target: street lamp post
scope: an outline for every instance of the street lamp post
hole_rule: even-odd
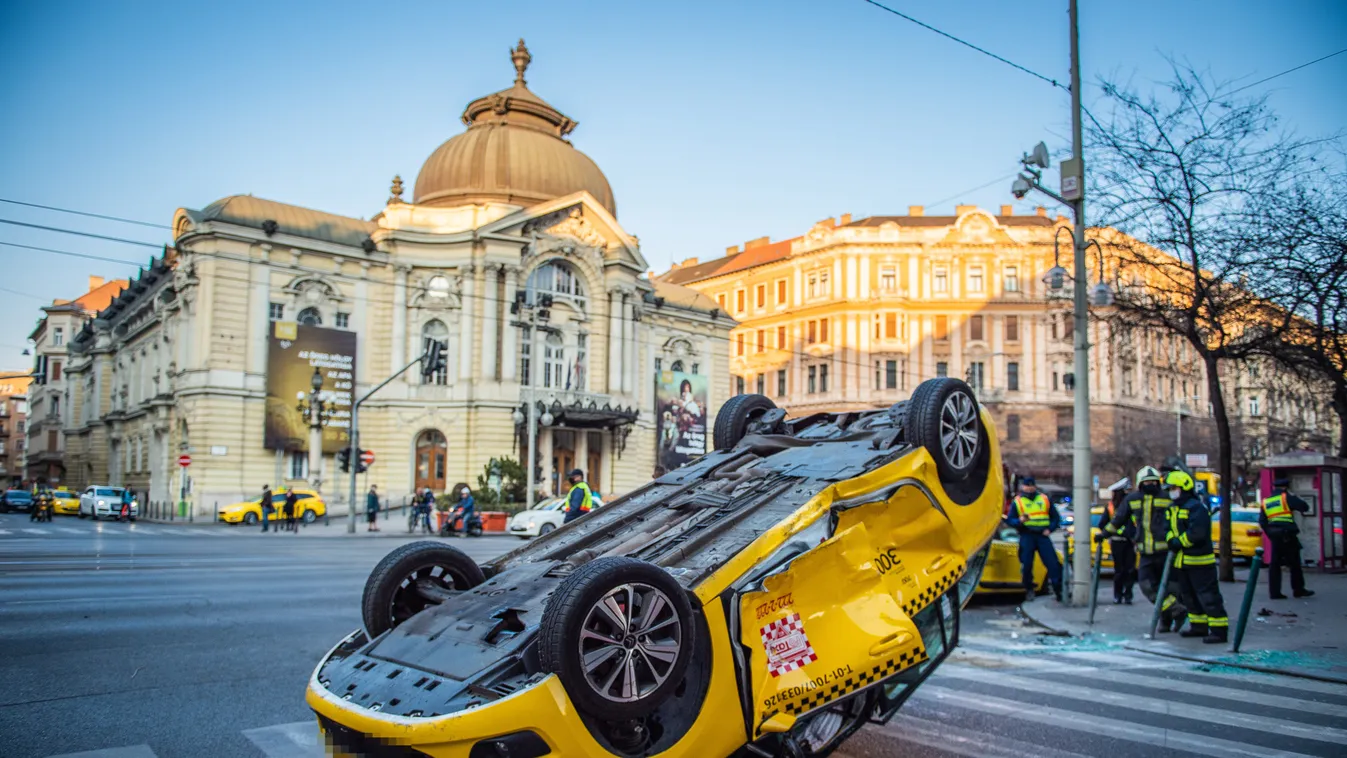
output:
[[[308,461],[310,481],[315,491],[321,493],[322,477],[323,429],[331,419],[333,404],[328,394],[322,391],[323,377],[321,370],[316,367],[310,381],[311,389],[307,396],[302,391],[297,394],[297,410],[305,420],[309,427]],[[331,522],[326,510],[324,516],[324,525]]]
[[[527,415],[515,412],[514,420],[518,423],[526,421],[528,433],[526,471],[526,510],[531,510],[535,504],[537,480],[536,466],[539,423],[550,425],[553,419],[549,412],[544,412],[540,420],[538,413],[537,389],[541,374],[541,348],[540,333],[548,328],[546,324],[550,317],[551,295],[539,294],[537,304],[530,303],[525,299],[518,300],[512,308],[515,313],[524,317],[519,321],[514,322],[512,326],[529,328],[529,369],[527,397]]]
[[[1073,157],[1061,165],[1061,194],[1054,193],[1040,185],[1041,173],[1050,164],[1046,147],[1042,142],[1021,160],[1026,170],[1014,182],[1011,194],[1021,199],[1031,190],[1036,190],[1071,208],[1074,216],[1073,239],[1074,399],[1073,448],[1073,511],[1077,524],[1089,524],[1092,493],[1089,404],[1088,313],[1085,227],[1086,229],[1080,65],[1077,0],[1069,0],[1070,65]],[[1071,600],[1074,605],[1085,605],[1089,602],[1091,568],[1090,529],[1076,529]],[[1044,278],[1050,290],[1060,291],[1067,272],[1056,264]],[[1107,291],[1101,265],[1099,290]]]
[[[1182,398],[1176,400],[1176,456],[1182,458],[1183,454],[1182,447],[1182,432],[1183,402],[1188,401],[1200,402],[1201,395]]]

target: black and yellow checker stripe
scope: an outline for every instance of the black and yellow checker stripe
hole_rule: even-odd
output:
[[[801,715],[840,699],[845,696],[876,683],[925,661],[928,657],[924,647],[902,652],[899,657],[884,662],[866,671],[858,672],[809,692],[799,701],[784,703],[781,708],[765,713],[762,724],[782,712],[794,716]]]
[[[936,578],[924,587],[920,593],[904,602],[902,610],[907,616],[911,617],[937,599],[955,585],[966,569],[965,564],[960,563],[953,566],[950,570]]]

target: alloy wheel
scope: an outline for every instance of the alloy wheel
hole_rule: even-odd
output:
[[[640,700],[661,686],[670,676],[678,659],[682,643],[680,618],[674,605],[662,590],[644,583],[626,583],[618,586],[606,593],[588,612],[580,634],[579,643],[584,678],[597,695],[609,701],[626,703]]]
[[[978,453],[979,433],[977,425],[978,415],[975,403],[966,393],[957,391],[951,393],[942,406],[940,420],[940,432],[942,451],[951,466],[960,469],[968,465]]]

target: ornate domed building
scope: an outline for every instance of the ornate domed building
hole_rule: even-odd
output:
[[[542,420],[533,455],[541,490],[562,490],[565,470],[582,468],[594,490],[622,493],[648,480],[656,461],[656,372],[678,371],[680,376],[726,376],[729,320],[708,297],[676,285],[650,281],[638,241],[618,224],[613,190],[599,167],[567,140],[578,124],[527,88],[525,74],[532,57],[522,40],[510,53],[515,72],[513,87],[471,101],[462,114],[466,129],[434,149],[421,168],[409,203],[396,176],[386,206],[367,221],[238,194],[196,210],[178,209],[173,221],[174,246],[78,335],[71,346],[72,425],[67,454],[71,484],[110,483],[148,492],[150,501],[170,501],[185,488],[198,513],[257,493],[262,487],[317,485],[328,503],[345,503],[348,483],[332,458],[349,440],[354,401],[416,360],[431,339],[446,345],[444,365],[424,373],[414,365],[359,406],[359,446],[376,453],[367,481],[395,500],[423,486],[442,492],[461,482],[475,489],[490,459],[529,457],[528,403]],[[726,393],[722,382],[704,382],[698,410],[707,429]],[[181,452],[193,456],[189,469],[174,465]]]

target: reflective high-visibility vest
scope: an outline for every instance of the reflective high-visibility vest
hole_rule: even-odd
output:
[[[1269,523],[1294,524],[1293,514],[1288,504],[1286,494],[1282,493],[1266,499],[1262,503],[1262,508]]]
[[[571,495],[578,489],[583,492],[583,498],[579,510],[582,514],[591,511],[593,501],[592,492],[586,483],[581,482],[574,485],[568,493],[567,498],[567,511],[571,510]]]
[[[1034,528],[1049,528],[1051,524],[1050,513],[1050,504],[1046,496],[1038,492],[1035,497],[1031,499],[1021,496],[1017,496],[1015,501],[1020,520],[1025,527]]]

